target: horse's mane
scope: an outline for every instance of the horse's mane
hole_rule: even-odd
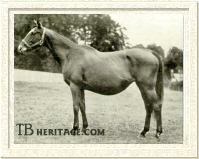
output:
[[[47,30],[51,33],[51,34],[59,39],[68,46],[71,47],[69,46],[73,47],[77,47],[78,44],[77,44],[68,38],[58,33],[57,32],[50,29]]]

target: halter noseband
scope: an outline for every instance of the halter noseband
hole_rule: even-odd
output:
[[[42,35],[41,40],[40,40],[37,42],[31,45],[26,42],[25,37],[22,41],[29,49],[31,49],[39,45],[40,46],[42,46],[44,42],[45,34],[46,29],[43,27],[43,31]]]

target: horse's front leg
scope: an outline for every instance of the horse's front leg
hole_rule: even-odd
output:
[[[80,91],[79,87],[72,83],[70,83],[70,87],[72,95],[73,103],[74,118],[73,129],[76,130],[79,128],[79,119],[78,115],[79,111],[81,98],[80,97]]]
[[[86,110],[85,105],[85,99],[84,90],[81,90],[81,97],[80,108],[82,116],[83,126],[82,131],[84,132],[88,126],[88,124],[86,115],[86,111],[85,108]]]
[[[88,125],[85,111],[85,103],[84,90],[80,88],[80,87],[73,83],[70,83],[70,87],[73,99],[73,104],[74,116],[74,120],[73,129],[76,130],[79,128],[79,116],[78,118],[79,108],[80,108],[82,115],[83,125],[83,129],[86,129]]]

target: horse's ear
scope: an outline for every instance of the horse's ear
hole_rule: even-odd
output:
[[[43,28],[42,27],[42,25],[40,21],[38,20],[34,20],[34,22],[39,29]]]

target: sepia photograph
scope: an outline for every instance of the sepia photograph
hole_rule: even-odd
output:
[[[198,45],[198,4],[194,2],[156,1],[136,1],[132,0],[120,2],[116,0],[108,1],[60,1],[48,0],[44,2],[38,1],[25,1],[4,1],[0,8],[1,25],[0,23],[1,37],[0,73],[1,137],[2,157],[7,158],[97,158],[101,157],[112,158],[184,158],[198,158],[198,112],[197,99]]]
[[[17,144],[52,144],[56,143],[63,144],[72,143],[87,144],[91,143],[116,144],[183,144],[183,27],[184,23],[182,14],[149,13],[145,14],[135,14],[131,12],[114,12],[111,14],[14,14],[14,38],[15,42],[14,57],[14,96],[14,119],[15,131],[14,142]]]

